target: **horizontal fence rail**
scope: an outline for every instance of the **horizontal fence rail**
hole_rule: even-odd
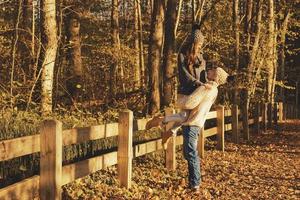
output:
[[[137,157],[163,149],[160,139],[145,142],[141,144],[133,145],[132,137],[133,132],[145,130],[145,125],[151,118],[137,119],[133,119],[133,113],[129,110],[120,111],[119,122],[80,128],[74,128],[63,131],[61,122],[54,120],[43,121],[39,134],[35,135],[0,141],[0,162],[14,158],[39,152],[41,157],[40,162],[40,175],[36,175],[1,189],[0,190],[0,200],[9,199],[33,199],[37,197],[41,199],[61,199],[61,186],[97,171],[117,164],[118,168],[118,175],[121,185],[127,188],[131,188],[132,164],[132,159]],[[240,131],[245,130],[245,126],[253,125],[254,132],[259,133],[261,128],[266,129],[266,127],[274,122],[283,122],[287,116],[292,116],[290,107],[285,107],[281,102],[273,104],[259,104],[255,105],[254,116],[248,120],[248,110],[246,109],[247,116],[246,119],[243,112],[235,105],[230,109],[225,110],[223,106],[217,106],[216,111],[212,111],[207,114],[207,119],[217,119],[217,125],[208,129],[202,129],[199,139],[198,148],[200,157],[204,158],[204,149],[205,139],[217,134],[217,149],[224,152],[225,134],[226,131],[232,131],[232,141],[239,143]],[[97,156],[74,163],[62,166],[62,150],[63,146],[71,145],[93,140],[108,138],[114,136],[118,136],[118,150],[116,151]],[[166,168],[173,171],[176,167],[176,145],[183,145],[183,137],[179,135],[171,138],[166,150]],[[173,109],[169,108],[165,110],[166,115],[174,113]],[[231,123],[225,123],[225,117],[231,117]],[[243,132],[243,137],[249,140],[248,133]],[[238,120],[242,117],[242,121]]]

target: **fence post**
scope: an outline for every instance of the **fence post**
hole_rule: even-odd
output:
[[[218,106],[216,110],[217,112],[217,138],[218,140],[217,145],[217,149],[223,151],[224,151],[224,133],[225,129],[224,120],[225,122],[224,113],[224,106]]]
[[[283,121],[283,102],[279,102],[279,123],[282,123]]]
[[[124,110],[119,113],[119,122],[118,128],[119,132],[118,139],[118,152],[117,156],[118,170],[118,176],[120,183],[122,187],[130,188],[131,186],[132,170],[132,162],[133,150],[132,145],[133,123],[133,115],[132,111],[128,110]]]
[[[40,200],[46,200],[50,199],[61,200],[61,191],[62,169],[62,122],[55,120],[46,120],[42,122],[40,129],[40,184]]]
[[[255,112],[254,121],[255,127],[255,131],[258,135],[260,132],[260,119],[259,121],[260,117],[260,105],[258,102],[255,106]]]
[[[233,141],[238,144],[239,142],[239,118],[238,109],[238,105],[233,105],[231,111],[232,109],[232,129]]]
[[[243,122],[242,120],[243,128],[243,137],[245,140],[249,140],[250,136],[249,135],[249,114],[248,109],[249,111],[247,103],[246,103],[242,105],[242,118]]]
[[[202,128],[199,136],[198,149],[198,150],[200,158],[204,158],[204,154],[205,148],[204,150],[205,142],[205,138],[204,134],[205,130],[203,126]]]
[[[176,170],[176,135],[173,135],[169,140],[167,146],[166,152],[165,154],[166,164],[166,168],[169,170]],[[167,115],[174,114],[175,110],[172,108],[166,108],[165,111],[165,115]],[[171,126],[172,128],[173,123],[168,123],[166,127],[167,131]]]
[[[262,106],[262,120],[263,130],[266,131],[267,129],[267,103],[263,103]]]

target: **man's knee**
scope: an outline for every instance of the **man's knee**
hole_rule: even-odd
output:
[[[197,159],[198,155],[198,151],[197,148],[191,148],[193,149],[189,148],[185,148],[183,154],[184,152],[184,157],[187,161],[191,161]]]

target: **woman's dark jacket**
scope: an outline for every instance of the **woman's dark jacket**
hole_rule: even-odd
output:
[[[193,68],[195,76],[194,76],[189,72],[187,64],[187,59],[185,59],[185,57],[183,53],[179,52],[178,57],[178,66],[179,84],[178,93],[182,94],[187,95],[191,94],[198,86],[199,88],[199,81],[203,83],[207,82],[206,81],[206,75],[205,71],[206,65],[205,61],[203,58],[202,54],[198,55],[194,65]]]

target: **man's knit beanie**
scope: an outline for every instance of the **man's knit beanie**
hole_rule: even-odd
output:
[[[216,68],[217,77],[215,81],[219,84],[218,85],[226,84],[225,83],[227,82],[227,78],[229,75],[225,70],[219,67]]]

